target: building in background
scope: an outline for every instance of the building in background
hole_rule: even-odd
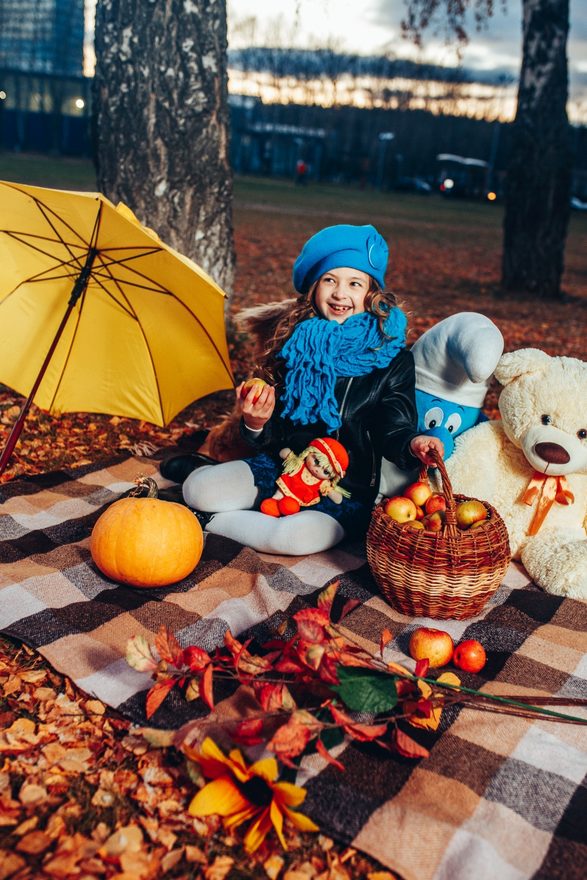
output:
[[[84,30],[84,0],[0,0],[0,147],[18,151],[23,150],[84,155],[89,153],[89,125],[90,79],[83,76]]]
[[[83,73],[84,14],[84,0],[0,0],[0,67],[22,72],[78,76]]]

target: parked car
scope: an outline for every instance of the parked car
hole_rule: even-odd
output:
[[[570,201],[571,209],[581,211],[587,211],[587,202],[581,200],[577,197],[573,196]]]

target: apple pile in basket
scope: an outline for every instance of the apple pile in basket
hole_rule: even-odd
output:
[[[396,609],[407,615],[462,619],[477,615],[502,581],[510,560],[510,549],[506,526],[496,509],[486,502],[454,494],[443,460],[437,455],[435,468],[442,487],[442,494],[435,492],[428,480],[427,471],[422,467],[418,481],[407,488],[404,495],[386,499],[374,508],[366,540],[367,561],[374,579],[386,599]]]
[[[422,529],[434,532],[440,531],[443,527],[446,508],[446,500],[443,494],[434,492],[428,482],[423,480],[418,480],[407,487],[402,495],[394,496],[383,501],[383,511],[393,520],[409,528]],[[462,530],[472,529],[480,526],[488,519],[489,511],[481,501],[474,499],[467,499],[457,504],[455,510],[456,525]]]

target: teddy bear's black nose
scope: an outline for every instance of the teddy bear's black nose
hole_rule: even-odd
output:
[[[570,456],[566,450],[560,444],[544,442],[543,443],[539,443],[534,447],[535,451],[544,461],[555,464],[565,464],[570,461]]]

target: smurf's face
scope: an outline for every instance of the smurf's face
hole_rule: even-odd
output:
[[[454,438],[466,430],[485,418],[478,407],[465,406],[442,399],[417,389],[416,394],[416,400],[418,416],[418,430],[424,434],[437,437],[443,442],[445,450],[445,459],[452,454],[454,447]]]

